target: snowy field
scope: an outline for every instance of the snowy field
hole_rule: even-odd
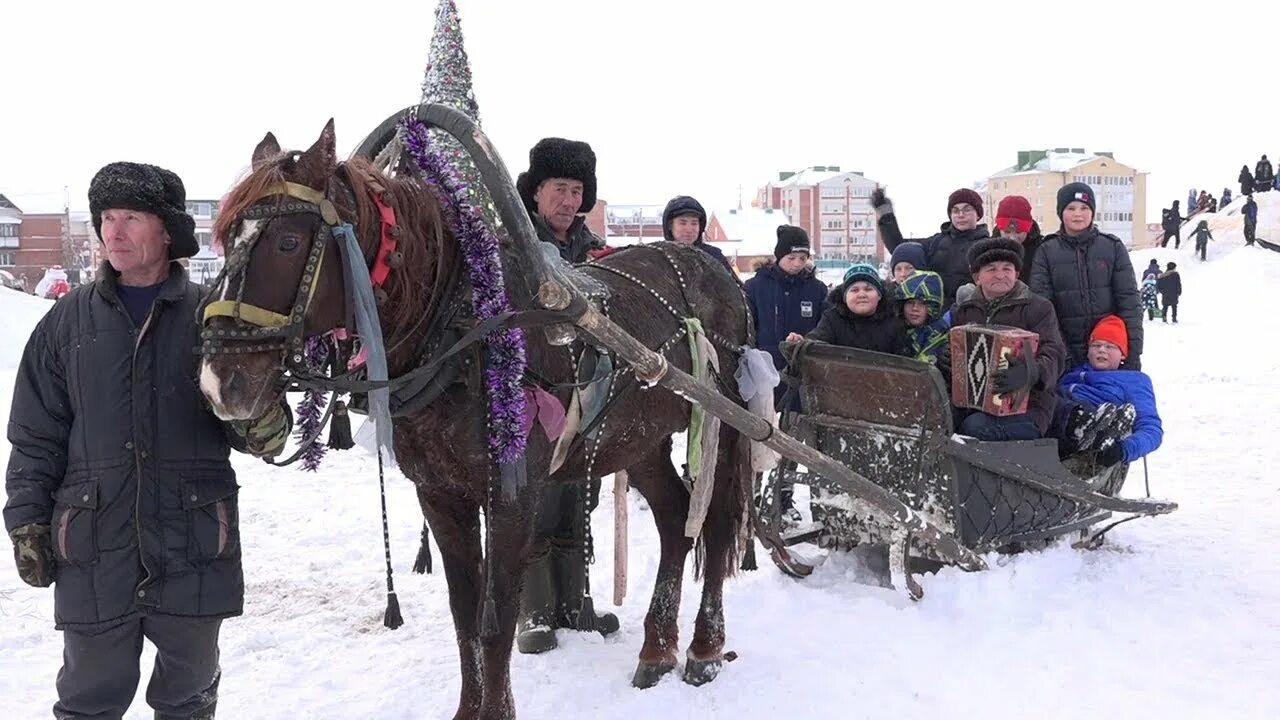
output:
[[[1152,259],[1178,262],[1185,287],[1179,324],[1148,323],[1144,367],[1153,377],[1166,430],[1165,445],[1149,458],[1151,491],[1182,504],[1173,515],[1122,524],[1099,552],[1082,552],[1063,547],[1012,557],[990,556],[991,570],[971,575],[950,569],[922,578],[927,597],[915,605],[889,590],[857,584],[858,565],[846,556],[833,556],[805,582],[785,578],[768,565],[730,581],[725,597],[729,649],[740,655],[712,685],[693,689],[674,675],[644,692],[628,685],[642,639],[642,621],[656,569],[656,532],[636,495],[631,493],[631,594],[619,612],[623,630],[612,638],[562,632],[560,650],[541,656],[514,656],[514,692],[522,719],[679,718],[1192,718],[1270,719],[1280,716],[1280,577],[1271,545],[1280,535],[1275,427],[1280,404],[1280,361],[1271,321],[1280,287],[1280,254],[1242,246],[1238,214],[1215,219],[1209,262],[1193,261],[1190,248],[1134,252],[1138,273]],[[383,629],[382,551],[376,466],[354,450],[330,457],[320,474],[278,470],[238,457],[247,594],[246,615],[224,623],[220,718],[425,719],[451,718],[458,692],[455,649],[443,575],[410,575],[421,519],[410,485],[400,476],[389,478],[393,555],[406,626],[394,632]],[[62,641],[52,627],[52,593],[23,586],[6,559],[0,582],[0,718],[48,718]],[[48,304],[0,293],[0,323],[10,339],[0,354],[0,407],[6,412],[21,341]],[[612,484],[607,481],[595,521],[598,546],[592,586],[611,588]],[[682,600],[682,644],[688,643],[699,593],[690,577]],[[1259,230],[1280,228],[1280,192],[1263,203]],[[1143,494],[1141,466],[1133,469],[1125,494]],[[140,691],[128,719],[151,718]],[[607,591],[597,590],[598,607],[609,607]]]

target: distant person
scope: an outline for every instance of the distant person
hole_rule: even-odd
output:
[[[1254,245],[1256,240],[1256,231],[1258,208],[1253,196],[1249,194],[1242,212],[1244,219],[1244,234],[1246,245]]]
[[[1220,202],[1219,207],[1224,210],[1229,206],[1233,199],[1233,198],[1230,188],[1224,188]]]
[[[1276,177],[1271,163],[1264,154],[1256,165],[1254,177],[1255,185],[1255,191],[1260,192],[1267,192],[1272,190]]]
[[[1199,255],[1202,261],[1206,260],[1207,245],[1208,241],[1212,239],[1212,234],[1208,226],[1208,221],[1201,219],[1193,233],[1193,237],[1195,238],[1194,253]]]
[[[1157,288],[1160,292],[1162,304],[1162,322],[1168,322],[1171,314],[1173,323],[1177,325],[1177,307],[1182,290],[1182,286],[1175,262],[1169,262],[1165,271],[1157,281]]]
[[[1179,248],[1180,244],[1180,228],[1182,223],[1188,218],[1181,217],[1181,211],[1178,200],[1174,200],[1170,208],[1162,211],[1162,221],[1163,237],[1160,245],[1162,248],[1167,247],[1168,241],[1172,238],[1175,243],[1175,249]]]
[[[1246,165],[1243,165],[1238,178],[1240,185],[1242,195],[1249,196],[1253,194],[1255,182],[1252,174]]]
[[[1150,278],[1158,278],[1160,271],[1157,260],[1153,258],[1143,273],[1143,280]]]

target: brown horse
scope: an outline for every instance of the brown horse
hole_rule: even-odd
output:
[[[401,469],[412,481],[442,555],[461,662],[461,697],[455,718],[513,718],[509,665],[524,568],[531,546],[537,501],[547,483],[583,481],[625,469],[650,506],[661,537],[661,557],[635,683],[647,687],[678,665],[678,611],[685,560],[696,544],[683,532],[691,498],[671,460],[672,434],[688,429],[691,406],[667,390],[638,382],[628,367],[618,371],[612,404],[593,441],[579,442],[560,469],[547,477],[553,446],[540,431],[531,433],[526,452],[527,480],[512,497],[493,491],[494,467],[486,445],[487,407],[478,349],[459,377],[428,406],[395,422],[393,447]],[[269,133],[252,153],[252,172],[230,192],[214,231],[226,242],[229,259],[249,249],[241,271],[229,273],[210,295],[289,318],[302,312],[305,336],[321,336],[345,323],[347,290],[340,264],[352,260],[329,242],[317,271],[311,249],[327,223],[318,210],[271,214],[297,199],[281,194],[291,187],[316,200],[322,195],[357,232],[366,270],[372,266],[380,231],[375,192],[395,209],[403,258],[389,276],[379,314],[392,379],[423,363],[419,348],[433,346],[425,318],[449,299],[447,277],[462,251],[445,222],[439,202],[422,180],[407,174],[387,176],[362,159],[336,162],[332,121],[307,152],[283,152]],[[648,347],[663,349],[671,364],[689,370],[692,358],[677,315],[698,318],[709,336],[718,336],[721,389],[738,399],[731,385],[738,357],[728,349],[748,342],[748,312],[739,285],[702,251],[664,244],[620,250],[586,271],[613,291],[607,305],[617,322]],[[693,639],[686,653],[685,680],[697,684],[713,679],[725,659],[722,584],[736,568],[749,499],[747,440],[726,425],[721,430],[713,492],[696,553],[704,583]],[[220,344],[240,352],[205,353],[200,382],[216,413],[225,420],[254,417],[279,398],[285,379],[288,347],[262,348],[240,334],[258,332],[247,312],[239,318],[211,316],[206,328],[229,338]],[[551,346],[540,329],[526,330],[529,378],[539,378],[566,405],[574,379],[571,355],[583,349]],[[497,632],[481,632],[481,607],[490,586],[496,612]],[[302,302],[305,276],[317,275],[309,300]],[[481,541],[480,510],[487,512],[487,545]],[[464,279],[458,292],[470,292]]]

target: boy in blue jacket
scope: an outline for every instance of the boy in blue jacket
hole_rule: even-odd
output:
[[[936,273],[928,271],[915,271],[908,275],[897,285],[895,293],[900,309],[900,313],[907,326],[907,332],[912,357],[917,360],[934,364],[944,345],[948,343],[951,324],[951,313],[949,308],[944,314],[942,304],[944,295],[942,277]]]
[[[787,366],[779,346],[791,333],[806,334],[817,326],[823,314],[828,288],[816,275],[810,261],[810,243],[806,232],[800,227],[784,225],[777,228],[777,244],[775,248],[775,263],[769,263],[758,269],[755,275],[744,283],[744,290],[755,326],[757,348],[769,352],[777,369],[781,371]],[[787,386],[781,383],[776,390],[775,402],[779,402]],[[798,396],[792,408],[777,407],[778,412],[799,409]]]
[[[1056,414],[1065,430],[1060,436],[1072,451],[1097,451],[1097,463],[1108,468],[1121,462],[1132,463],[1158,448],[1162,442],[1163,432],[1150,377],[1141,371],[1118,369],[1128,352],[1128,337],[1124,321],[1119,316],[1109,315],[1101,319],[1090,334],[1086,363],[1066,372],[1059,381],[1059,409]]]

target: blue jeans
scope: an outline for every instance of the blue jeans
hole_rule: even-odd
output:
[[[1042,434],[1028,415],[995,416],[980,412],[973,412],[963,419],[959,426],[958,433],[986,441],[1028,440],[1041,438]]]

